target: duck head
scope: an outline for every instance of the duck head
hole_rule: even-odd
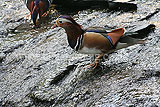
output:
[[[53,29],[57,27],[61,27],[64,28],[68,36],[72,36],[72,37],[76,36],[80,36],[83,32],[84,34],[84,30],[83,30],[81,25],[80,25],[70,16],[62,15],[64,16],[59,16],[56,21],[56,25],[55,23],[54,26],[51,28]]]
[[[56,24],[53,24],[55,25],[51,28],[53,29],[57,27],[61,27],[65,29],[65,30],[70,29],[68,30],[73,30],[68,28],[74,28],[74,27],[78,29],[82,29],[82,26],[77,23],[71,16],[63,15],[61,16],[59,16],[56,21]]]
[[[70,16],[62,15],[64,16],[59,16],[56,21],[56,25],[55,23],[54,26],[51,28],[53,29],[57,27],[61,27],[64,28],[67,34],[68,41],[70,46],[73,48],[75,45],[78,37],[79,37],[86,31],[83,30],[81,25],[80,25]]]

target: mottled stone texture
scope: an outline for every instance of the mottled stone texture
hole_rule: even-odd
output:
[[[23,17],[29,13],[22,1],[16,0],[0,0],[2,17],[0,15],[0,25],[2,25],[0,33],[0,106],[9,107],[85,107],[110,107],[108,106],[117,107],[155,107],[160,105],[160,59],[160,14],[159,10],[160,2],[156,0],[144,1],[138,0],[132,1],[135,5],[137,2],[137,10],[127,12],[119,10],[118,11],[114,11],[106,9],[92,10],[91,9],[79,11],[73,15],[74,19],[85,28],[89,26],[102,26],[110,29],[114,28],[125,27],[127,32],[133,32],[137,31],[140,35],[133,35],[138,38],[141,37],[147,41],[144,45],[136,45],[123,49],[117,51],[107,56],[103,57],[100,64],[97,69],[93,70],[92,68],[86,68],[87,65],[93,62],[95,56],[80,54],[74,51],[68,46],[67,39],[64,29],[58,28],[52,30],[51,27],[54,23],[56,18],[53,14],[49,13],[47,17],[44,18],[40,29],[32,29],[33,23]],[[155,29],[151,31],[152,24],[156,25]]]

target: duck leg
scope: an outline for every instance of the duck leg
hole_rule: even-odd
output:
[[[48,14],[46,11],[42,16],[42,17],[46,17]]]
[[[31,16],[31,11],[29,14],[25,16],[25,20],[26,19]]]
[[[104,53],[103,53],[98,56],[96,58],[93,64],[89,64],[89,66],[93,67],[94,70],[97,66],[99,62],[99,59],[104,56]]]

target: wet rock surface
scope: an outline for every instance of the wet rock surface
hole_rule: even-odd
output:
[[[0,32],[0,105],[3,106],[15,107],[19,106],[28,107],[30,106],[35,107],[44,107],[55,106],[60,107],[75,106],[79,107],[116,106],[134,106],[143,107],[160,106],[160,100],[159,98],[160,94],[159,90],[160,84],[160,15],[159,9],[160,2],[156,0],[144,1],[139,0],[131,1],[137,5],[137,10],[128,12],[120,11],[112,11],[107,9],[93,10],[88,9],[80,11],[73,16],[79,24],[80,23],[85,28],[89,26],[102,26],[110,28],[114,28],[125,27],[127,31],[136,31],[143,35],[144,34],[149,34],[144,38],[148,41],[143,45],[136,45],[123,49],[117,51],[103,58],[97,69],[87,68],[86,65],[92,63],[94,59],[94,55],[86,55],[75,52],[68,46],[66,35],[63,29],[59,28],[52,30],[51,27],[55,20],[54,14],[49,14],[44,20],[44,22],[39,29],[32,29],[32,22],[23,18],[29,13],[22,1],[6,0],[2,0],[1,3],[0,10],[3,15],[0,18],[0,25],[2,25]],[[152,25],[156,25],[155,29],[151,31]]]

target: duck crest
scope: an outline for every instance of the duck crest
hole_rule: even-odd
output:
[[[74,25],[75,25],[81,28],[82,30],[82,26],[77,23],[71,16],[63,15],[58,17],[61,18],[62,18],[70,20],[73,24]]]

